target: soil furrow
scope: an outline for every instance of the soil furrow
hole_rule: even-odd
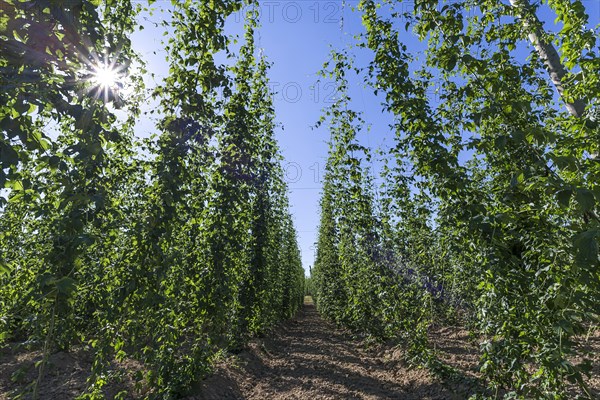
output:
[[[465,398],[465,391],[447,388],[423,369],[409,369],[402,361],[398,351],[383,351],[379,348],[368,348],[345,332],[339,330],[319,316],[313,305],[306,304],[296,320],[288,322],[272,337],[253,341],[247,350],[219,366],[214,375],[202,383],[200,398],[209,400],[224,399],[370,399],[454,399]]]

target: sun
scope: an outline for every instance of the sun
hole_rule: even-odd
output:
[[[106,90],[110,89],[112,90],[116,89],[119,85],[120,80],[121,76],[120,75],[119,70],[112,65],[103,63],[101,63],[98,65],[93,67],[93,73],[92,71],[91,81],[97,86],[101,89]]]
[[[101,99],[106,103],[117,102],[121,99],[122,91],[126,85],[124,81],[126,77],[126,67],[109,61],[108,56],[102,58],[98,57],[93,61],[88,62],[86,70],[84,71],[85,79],[88,83],[87,88],[88,92],[93,94],[96,98]]]

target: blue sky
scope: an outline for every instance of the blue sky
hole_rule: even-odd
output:
[[[282,125],[277,130],[277,137],[284,157],[285,177],[290,189],[289,195],[302,254],[303,264],[306,270],[313,262],[319,215],[319,201],[322,177],[326,161],[328,133],[325,128],[311,129],[322,113],[322,109],[332,103],[335,94],[332,82],[320,81],[317,73],[328,58],[330,50],[346,47],[355,42],[352,36],[362,32],[360,15],[350,9],[358,3],[352,0],[343,5],[341,1],[327,0],[287,1],[287,0],[260,1],[261,26],[257,39],[257,45],[273,64],[270,74],[272,88],[275,93],[274,102],[278,122]],[[365,144],[375,147],[392,143],[393,136],[389,131],[390,116],[382,114],[379,100],[358,79],[350,84],[354,110],[365,112],[366,119],[371,125],[371,132],[362,135]],[[167,73],[164,50],[161,43],[163,28],[155,28],[147,21],[141,21],[145,26],[144,30],[133,35],[133,45],[148,62],[148,69],[159,78]],[[600,0],[583,0],[593,25],[600,23]],[[154,123],[147,118],[140,121],[136,132],[142,136],[154,131]],[[241,33],[244,11],[232,16],[231,31]],[[413,35],[406,33],[404,39],[414,52],[424,48]],[[541,16],[551,30],[554,17],[545,10]],[[166,15],[158,11],[152,16],[145,15],[149,20],[158,22]],[[364,51],[357,56],[358,64],[365,65],[369,55]],[[170,2],[163,1],[155,3],[159,6],[167,6]],[[407,1],[404,7],[408,10],[412,9],[412,4]],[[147,84],[152,87],[152,79],[146,78]]]
[[[353,42],[352,34],[358,33],[361,25],[359,15],[342,6],[341,2],[327,1],[263,2],[261,7],[262,21],[259,44],[269,59],[274,63],[270,74],[274,91],[279,92],[275,96],[275,107],[279,121],[284,125],[277,135],[285,159],[286,179],[290,188],[290,198],[305,269],[313,263],[319,215],[320,181],[323,176],[327,153],[328,132],[325,127],[315,130],[310,129],[320,117],[323,108],[331,104],[335,96],[335,88],[332,82],[320,80],[317,73],[328,59],[331,46],[338,48]],[[368,90],[360,91],[361,84],[357,82],[359,98],[355,98],[367,109],[367,105],[376,106],[370,98]]]

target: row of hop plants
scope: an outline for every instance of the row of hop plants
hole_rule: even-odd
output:
[[[253,336],[294,315],[304,301],[304,274],[289,206],[278,147],[274,137],[274,112],[267,74],[270,65],[254,48],[254,32],[259,22],[255,4],[226,0],[213,2],[173,2],[170,9],[172,31],[165,43],[170,74],[149,94],[158,111],[156,128],[149,139],[139,139],[133,134],[147,95],[141,75],[129,78],[133,94],[124,99],[117,88],[93,84],[81,74],[106,59],[120,68],[143,62],[131,48],[131,35],[138,25],[138,13],[145,10],[141,3],[84,1],[8,3],[2,9],[10,18],[0,20],[0,68],[15,83],[2,90],[0,111],[1,181],[10,191],[3,193],[0,218],[0,343],[44,352],[36,380],[23,390],[38,399],[51,353],[86,348],[94,358],[87,386],[79,398],[102,398],[110,386],[114,363],[134,359],[142,365],[134,378],[140,386],[150,388],[147,397],[172,398],[185,395],[224,351],[237,351]],[[244,40],[236,54],[231,49],[231,39],[223,32],[228,16],[248,5]],[[216,53],[227,55],[223,65],[214,63]],[[40,37],[49,45],[40,53]],[[132,394],[123,391],[116,396],[122,399]]]
[[[583,2],[550,1],[545,4],[516,1],[451,2],[417,1],[409,10],[401,4],[363,0],[357,7],[365,27],[355,46],[372,54],[369,65],[357,65],[348,51],[334,52],[323,73],[338,83],[338,101],[324,112],[330,135],[330,149],[322,196],[317,255],[313,276],[318,309],[329,319],[374,338],[404,343],[410,360],[443,373],[453,372],[439,361],[427,338],[430,327],[460,323],[480,342],[481,391],[473,398],[570,399],[575,390],[582,399],[595,396],[586,383],[591,371],[589,355],[577,345],[599,324],[600,274],[598,255],[598,184],[599,180],[597,103],[599,98],[597,32]],[[379,151],[380,159],[374,161],[373,150],[362,146],[366,122],[361,113],[353,111],[347,75],[356,73],[382,99],[382,112],[390,116],[394,146]],[[545,31],[539,16],[552,12],[559,25],[558,31]],[[407,35],[422,41],[423,55],[410,52]],[[375,180],[374,164],[382,172]],[[586,361],[573,363],[578,356]]]

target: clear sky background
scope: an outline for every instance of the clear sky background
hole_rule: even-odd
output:
[[[289,195],[296,228],[298,232],[304,267],[308,274],[309,266],[313,264],[319,217],[319,202],[321,186],[327,153],[328,134],[325,126],[318,129],[311,129],[322,113],[322,109],[330,105],[335,97],[334,87],[331,82],[320,80],[317,73],[328,59],[330,50],[344,48],[356,42],[353,36],[363,31],[359,14],[350,9],[357,5],[357,0],[351,0],[344,3],[338,0],[260,1],[261,27],[257,36],[257,47],[262,49],[273,65],[270,71],[271,87],[275,93],[274,102],[279,127],[276,133],[284,157],[285,177],[290,189]],[[374,147],[392,145],[393,135],[388,127],[391,118],[381,112],[381,98],[376,98],[360,80],[351,81],[350,95],[353,99],[352,107],[357,111],[362,111],[371,127],[370,132],[360,135],[365,144]],[[142,14],[141,22],[146,28],[133,35],[133,45],[148,63],[148,70],[156,75],[157,81],[168,73],[162,41],[164,28],[153,27],[152,22],[159,22],[169,14],[157,11],[152,15]],[[584,0],[593,27],[600,22],[600,0]],[[143,118],[136,128],[137,134],[145,136],[155,130],[152,118]],[[231,17],[231,33],[242,33],[244,10]],[[409,50],[417,52],[424,48],[411,33],[405,33],[404,41],[410,45]],[[556,29],[553,23],[555,17],[545,9],[540,16],[546,23],[547,29]],[[365,66],[368,61],[369,54],[363,50],[357,54],[357,64]],[[157,1],[157,7],[168,7],[170,1]],[[408,12],[412,7],[412,3],[406,1],[403,6]],[[146,77],[147,86],[155,85],[150,77]],[[400,31],[404,32],[402,22]]]

